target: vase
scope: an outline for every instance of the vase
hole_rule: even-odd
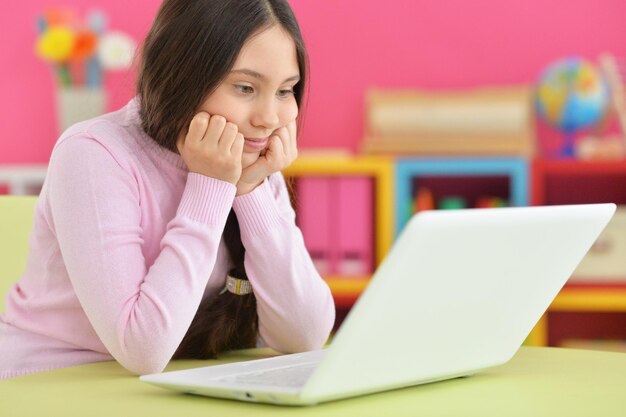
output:
[[[58,123],[59,132],[62,132],[74,124],[103,114],[105,110],[106,94],[103,88],[75,87],[60,88],[57,93],[57,101]]]

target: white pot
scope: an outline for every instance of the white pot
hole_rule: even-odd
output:
[[[63,88],[58,90],[57,95],[58,127],[60,132],[62,132],[75,123],[95,117],[104,113],[106,101],[106,92],[101,88],[73,87]]]

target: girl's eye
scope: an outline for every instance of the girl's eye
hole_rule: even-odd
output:
[[[282,98],[285,98],[289,96],[294,94],[294,90],[292,89],[282,89],[277,92],[277,95]]]
[[[237,90],[239,92],[243,94],[252,94],[254,91],[253,87],[246,85],[235,85],[235,87]]]

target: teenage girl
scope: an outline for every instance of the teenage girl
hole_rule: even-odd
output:
[[[26,272],[8,294],[5,314],[0,317],[0,379],[62,367],[114,359],[134,374],[160,373],[172,358],[211,358],[225,350],[265,345],[283,353],[321,349],[334,323],[334,303],[328,287],[317,273],[304,245],[281,171],[297,158],[297,118],[305,89],[307,64],[304,44],[295,18],[286,0],[165,0],[143,44],[136,97],[121,110],[75,125],[63,134],[54,147],[45,184],[38,200]]]

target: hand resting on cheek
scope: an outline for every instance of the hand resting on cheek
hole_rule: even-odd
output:
[[[277,129],[270,137],[267,149],[259,157],[254,163],[243,169],[241,176],[237,184],[237,195],[245,194],[253,190],[260,184],[270,175],[286,168],[297,158],[297,145],[296,141],[297,135],[296,121],[292,120],[287,126]]]
[[[234,123],[228,122],[224,117],[217,115],[210,115],[205,112],[200,112],[195,115],[190,124],[188,132],[180,136],[177,142],[177,148],[190,171],[238,185],[242,171],[242,155],[244,144],[244,138]]]

